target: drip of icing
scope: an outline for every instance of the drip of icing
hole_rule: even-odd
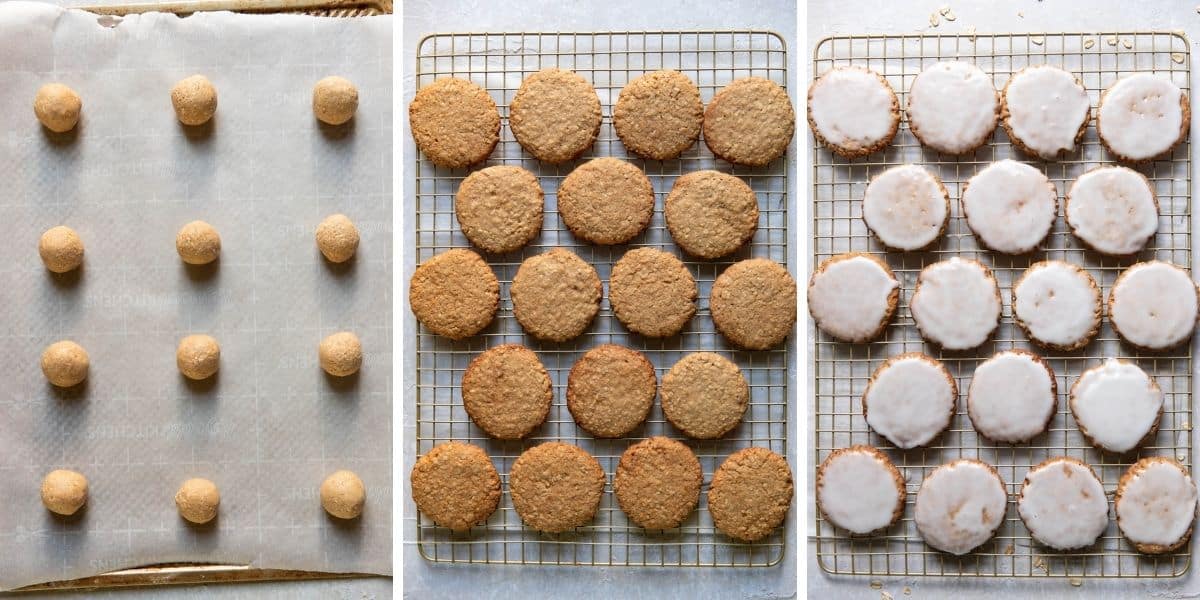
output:
[[[1191,336],[1196,323],[1198,307],[1196,286],[1187,273],[1174,265],[1160,261],[1151,261],[1133,265],[1120,276],[1112,291],[1110,320],[1126,340],[1140,347],[1159,349],[1169,348],[1179,344]]]
[[[1101,302],[1100,290],[1086,271],[1063,261],[1048,261],[1031,266],[1020,279],[1014,290],[1015,300],[1013,307],[1015,314],[1029,330],[1031,336],[1045,343],[1061,346],[1071,346],[1083,340],[1096,324]]]
[[[897,280],[874,261],[864,256],[856,256],[848,258],[834,257],[825,262],[813,277],[809,290],[809,305],[815,321],[822,330],[843,341],[864,341],[878,330],[880,323],[890,316],[889,296],[898,285]]]
[[[1074,234],[1089,246],[1104,254],[1123,256],[1138,253],[1157,232],[1159,215],[1153,192],[1144,176],[1126,167],[1113,166],[1095,169],[1080,176],[1071,186],[1066,202],[1067,222]]]
[[[1020,517],[1036,540],[1050,547],[1062,550],[1079,548],[1093,544],[1108,526],[1108,503],[1103,486],[1089,467],[1066,458],[1060,458],[1046,462],[1029,471],[1024,481],[1018,507]]]
[[[940,235],[948,216],[948,201],[938,180],[929,170],[917,165],[901,165],[887,170],[873,179],[868,185],[863,200],[863,218],[866,224],[885,245],[901,250],[916,250],[929,245]]]
[[[989,540],[1003,520],[1007,503],[1007,493],[1000,478],[985,465],[972,461],[958,460],[939,467],[922,482],[915,505],[915,522],[926,543],[935,548],[956,555],[966,554]]]
[[[1006,106],[1008,110],[1007,123],[1013,134],[1027,148],[1043,158],[1053,159],[1062,151],[1069,152],[1075,150],[1075,137],[1089,115],[1090,101],[1086,91],[1077,82],[1073,74],[1046,64],[1027,68],[1015,74],[1006,87],[1004,93]]]
[[[1055,407],[1056,401],[1052,374],[1043,364],[1027,353],[1006,351],[997,354],[975,368],[968,394],[968,411],[974,427],[985,436],[995,441],[1008,442],[1025,441],[1042,432]]]
[[[911,127],[919,132],[922,143],[942,152],[957,154],[965,152],[976,146],[995,129],[999,102],[991,78],[976,66],[965,62],[940,62],[921,72],[914,80],[910,89],[907,109]]]
[[[955,257],[923,268],[919,276],[918,288],[910,300],[910,311],[923,336],[950,350],[961,350],[975,347],[983,343],[998,324],[1001,311],[998,286],[979,263]]]
[[[1180,101],[1182,92],[1178,86],[1169,79],[1148,73],[1139,73],[1121,79],[1108,89],[1102,97],[1097,116],[1097,126],[1103,140],[1113,152],[1132,160],[1146,160],[1164,153],[1170,149],[1180,137],[1183,117]]]
[[[821,136],[831,144],[850,150],[869,148],[886,139],[893,130],[899,119],[895,106],[896,98],[891,88],[874,72],[861,67],[840,67],[824,74],[816,81],[811,92],[809,108],[814,123]]]
[[[1047,177],[1038,169],[1016,161],[1005,159],[990,165],[971,178],[962,197],[962,204],[969,226],[987,247],[1002,253],[1021,254],[1033,250],[1048,234],[1057,215],[1057,193]]]
[[[1122,453],[1134,449],[1158,420],[1163,401],[1163,394],[1144,371],[1134,364],[1109,358],[1105,363],[1084,372],[1071,390],[1071,410],[1077,422],[1097,444],[1113,452]]]
[[[1148,464],[1142,463],[1135,464],[1131,470],[1145,464],[1144,470],[1131,477],[1123,487],[1121,498],[1115,505],[1119,528],[1132,543],[1170,545],[1180,540],[1192,525],[1196,517],[1197,489],[1190,476],[1176,464],[1155,461]]]
[[[871,428],[900,448],[907,449],[927,444],[948,426],[953,413],[956,397],[951,376],[940,362],[925,356],[909,356],[888,360],[874,375],[865,393],[866,419]]]
[[[856,534],[870,533],[889,525],[900,501],[900,492],[890,467],[879,457],[866,451],[846,451],[830,457],[821,467],[817,500],[825,517],[836,525]]]

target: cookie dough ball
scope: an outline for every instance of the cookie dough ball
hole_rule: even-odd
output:
[[[351,220],[343,214],[334,214],[323,220],[316,229],[316,239],[318,247],[327,260],[334,263],[343,263],[351,259],[356,253],[360,240],[359,232]]]
[[[330,375],[341,377],[352,375],[360,369],[363,357],[361,343],[355,334],[348,332],[337,332],[323,339],[319,346],[319,358],[322,369]]]
[[[82,346],[72,341],[59,341],[48,346],[44,351],[41,358],[41,368],[48,381],[57,387],[68,388],[79,384],[87,378],[90,363],[88,355]]]
[[[181,340],[177,349],[177,366],[182,374],[192,380],[203,380],[215,374],[219,369],[220,349],[217,340],[207,335],[189,335]]]
[[[216,229],[208,223],[201,221],[194,221],[187,224],[178,232],[176,240],[177,250],[180,256],[185,263],[193,265],[204,265],[214,262],[220,256],[221,244],[220,237]]]
[[[353,118],[358,106],[358,90],[349,80],[336,76],[329,76],[318,81],[313,90],[313,111],[318,120],[330,125],[341,125]]]
[[[62,133],[72,130],[77,124],[80,117],[82,105],[81,99],[75,91],[61,83],[50,83],[39,88],[34,101],[34,111],[37,118],[45,128],[58,133]]]
[[[56,514],[67,516],[75,514],[86,503],[88,495],[88,482],[84,475],[75,471],[65,470],[54,470],[47,474],[43,480],[41,487],[41,498],[44,505],[48,510]]]
[[[320,496],[322,506],[326,512],[335,517],[342,519],[353,519],[359,517],[363,511],[366,493],[364,484],[356,474],[347,470],[339,470],[328,476],[323,482],[320,488]]]
[[[83,263],[84,247],[82,241],[74,230],[65,226],[56,226],[46,231],[41,237],[39,243],[39,254],[47,269],[55,273],[66,273],[79,267]]]
[[[217,487],[213,482],[206,479],[194,478],[184,482],[175,496],[175,502],[181,517],[192,523],[199,524],[207,523],[216,517],[220,501],[220,495]]]
[[[212,83],[202,75],[193,75],[178,82],[171,90],[171,100],[178,119],[182,124],[192,126],[203,125],[213,117],[217,108],[217,92]]]

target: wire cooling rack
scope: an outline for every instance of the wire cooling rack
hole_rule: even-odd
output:
[[[1171,456],[1191,466],[1191,351],[1188,344],[1167,353],[1145,354],[1121,343],[1106,320],[1096,340],[1074,353],[1033,348],[1014,321],[1010,304],[1012,283],[1036,260],[1059,259],[1086,267],[1107,294],[1118,273],[1135,261],[1160,259],[1191,267],[1191,143],[1180,143],[1171,156],[1137,168],[1152,181],[1160,207],[1159,231],[1146,250],[1130,260],[1110,259],[1084,249],[1063,221],[1061,199],[1072,180],[1091,168],[1113,162],[1090,125],[1079,150],[1060,161],[1035,160],[1013,148],[1001,127],[989,143],[970,155],[954,158],[920,147],[904,119],[891,148],[861,160],[846,161],[814,145],[814,265],[835,254],[850,251],[870,252],[886,259],[902,283],[901,301],[896,317],[880,340],[864,344],[843,344],[818,331],[814,340],[813,376],[815,410],[814,457],[818,466],[835,448],[868,443],[884,449],[905,475],[909,495],[902,520],[879,536],[853,539],[816,513],[814,546],[820,567],[829,573],[860,575],[908,575],[1166,577],[1183,575],[1191,563],[1190,549],[1157,557],[1139,554],[1121,536],[1113,520],[1097,544],[1081,550],[1060,553],[1035,543],[1018,517],[1015,501],[1028,468],[1052,456],[1072,456],[1093,465],[1111,499],[1122,472],[1143,456]],[[939,60],[966,60],[992,74],[998,91],[1013,73],[1028,65],[1051,64],[1077,74],[1096,107],[1102,91],[1124,75],[1147,70],[1169,77],[1190,95],[1190,61],[1188,40],[1175,33],[1117,32],[1104,33],[854,36],[825,38],[815,47],[813,77],[837,66],[864,65],[886,76],[904,106],[913,77]],[[992,162],[1008,157],[1027,162],[1043,170],[1059,190],[1060,216],[1042,248],[1022,258],[982,251],[964,221],[958,202],[963,182]],[[888,356],[919,350],[941,359],[957,379],[961,396],[950,429],[926,448],[902,451],[869,430],[862,416],[861,396],[871,374]],[[996,537],[968,555],[956,557],[925,546],[913,522],[913,505],[923,478],[939,465],[961,457],[976,457],[995,465],[1006,484],[1011,503]],[[1048,358],[1058,378],[1058,411],[1046,432],[1025,445],[998,445],[976,434],[966,413],[966,392],[975,366],[999,350],[1027,347]],[[1123,456],[1097,451],[1081,436],[1067,406],[1067,393],[1081,372],[1112,356],[1131,358],[1154,377],[1165,393],[1165,407],[1156,439],[1133,455]],[[977,258],[992,268],[1001,286],[1004,304],[1000,327],[985,345],[969,352],[948,352],[921,341],[907,304],[921,267],[954,255]],[[886,252],[861,221],[861,201],[868,180],[888,167],[906,163],[924,164],[940,175],[953,199],[948,231],[933,251],[915,253]]]
[[[643,73],[664,68],[678,69],[698,84],[704,102],[732,80],[752,75],[767,78],[787,87],[786,48],[778,34],[756,31],[728,32],[685,32],[436,34],[418,42],[416,89],[445,76],[463,77],[485,87],[497,103],[502,119],[500,143],[485,165],[514,164],[536,173],[547,197],[543,232],[527,247],[515,253],[485,257],[501,281],[501,305],[495,322],[481,334],[458,343],[417,328],[417,456],[448,440],[468,441],[485,448],[500,472],[504,493],[498,511],[484,524],[458,535],[418,515],[417,542],[421,555],[430,561],[520,564],[708,566],[770,566],[782,560],[786,543],[783,528],[755,544],[740,543],[716,531],[707,509],[707,490],[713,471],[730,453],[747,446],[765,447],[786,457],[788,433],[788,348],[746,353],[729,347],[714,328],[708,308],[708,294],[714,278],[733,261],[762,256],[790,266],[786,157],[760,168],[737,167],[716,159],[700,141],[675,161],[648,161],[627,153],[612,128],[612,108],[623,85]],[[697,313],[682,334],[662,341],[629,334],[615,318],[605,293],[597,319],[585,334],[568,343],[544,343],[524,334],[514,318],[508,288],[522,260],[555,247],[567,247],[594,266],[606,283],[612,266],[629,248],[643,246],[662,248],[684,259],[701,289]],[[666,422],[656,401],[645,424],[625,439],[596,440],[576,425],[564,403],[569,369],[586,350],[604,343],[624,344],[646,354],[660,378],[684,355],[699,350],[716,351],[737,363],[751,386],[751,403],[741,425],[719,441],[688,440]],[[598,459],[607,473],[606,489],[594,523],[560,535],[543,534],[523,526],[507,494],[509,468],[522,451],[550,439],[579,445]],[[508,105],[524,77],[549,66],[572,69],[593,83],[602,103],[602,125],[596,144],[579,160],[560,165],[540,164],[521,149],[508,128]],[[646,171],[656,192],[656,210],[648,230],[626,246],[604,247],[581,243],[566,230],[556,210],[555,193],[563,178],[580,163],[602,155],[628,159]],[[547,421],[526,440],[507,442],[491,439],[471,422],[461,403],[460,385],[463,369],[483,350],[504,343],[522,343],[535,350],[553,379],[554,402]],[[712,262],[690,260],[673,243],[663,221],[662,203],[678,175],[702,169],[714,169],[738,175],[756,191],[760,209],[759,228],[750,243],[733,256]],[[612,477],[621,454],[630,444],[656,434],[684,440],[699,456],[705,479],[698,509],[677,529],[651,532],[628,522],[611,492]],[[453,208],[454,193],[469,171],[441,169],[419,155],[416,164],[416,259],[418,264],[440,252],[470,245],[458,227]]]

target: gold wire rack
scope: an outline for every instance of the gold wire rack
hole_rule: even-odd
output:
[[[1094,546],[1063,553],[1034,543],[1018,516],[1015,501],[1027,469],[1047,458],[1066,455],[1092,464],[1111,499],[1122,472],[1141,456],[1171,456],[1191,466],[1192,359],[1190,346],[1155,354],[1142,353],[1120,342],[1106,319],[1095,341],[1073,353],[1033,348],[1014,321],[1010,304],[1012,283],[1036,260],[1059,259],[1086,267],[1107,294],[1118,273],[1138,260],[1161,259],[1191,268],[1191,145],[1186,140],[1168,157],[1137,168],[1152,181],[1161,208],[1158,233],[1146,250],[1132,258],[1118,260],[1085,250],[1060,217],[1040,250],[1015,258],[982,250],[966,225],[957,203],[962,184],[990,162],[1010,157],[1032,164],[1047,173],[1061,196],[1073,180],[1088,169],[1113,162],[1090,125],[1079,150],[1062,160],[1038,161],[1014,149],[1001,127],[989,143],[970,155],[953,158],[921,147],[902,118],[900,130],[889,149],[861,160],[843,160],[813,142],[813,264],[844,251],[870,252],[885,259],[902,282],[901,302],[896,317],[880,340],[864,344],[843,344],[818,331],[813,339],[814,465],[818,465],[835,449],[855,444],[870,444],[884,449],[905,475],[909,495],[902,520],[878,537],[853,538],[815,513],[813,541],[819,566],[828,573],[871,576],[1172,577],[1186,573],[1191,561],[1190,548],[1160,556],[1140,555],[1121,537],[1114,520]],[[1124,75],[1149,70],[1169,77],[1190,95],[1190,43],[1181,34],[1165,32],[1096,32],[1084,33],[865,36],[833,36],[817,43],[812,64],[814,77],[836,66],[864,65],[884,75],[905,105],[910,84],[918,72],[940,60],[966,60],[992,75],[999,90],[1013,73],[1028,65],[1051,64],[1077,74],[1096,107],[1102,91]],[[868,429],[861,412],[861,396],[871,374],[888,356],[919,350],[941,359],[956,377],[961,396],[951,428],[928,447],[902,451]],[[968,555],[956,557],[925,546],[913,522],[913,503],[923,478],[937,466],[960,457],[975,457],[994,464],[1008,488],[1010,505],[996,537]],[[976,434],[966,414],[965,395],[975,366],[999,350],[1027,347],[1048,358],[1057,376],[1059,403],[1047,432],[1025,445],[996,444]],[[1120,456],[1096,450],[1081,436],[1067,406],[1066,394],[1081,372],[1111,355],[1132,359],[1153,376],[1165,392],[1165,407],[1156,438],[1132,455]],[[975,257],[991,267],[1001,285],[1004,302],[1001,324],[989,341],[971,352],[949,352],[923,342],[907,307],[920,268],[951,256]],[[924,164],[940,175],[954,200],[947,232],[934,250],[916,253],[886,252],[861,221],[861,200],[868,180],[886,168],[905,163]]]
[[[783,527],[757,544],[739,543],[715,530],[706,506],[707,487],[714,470],[726,456],[743,447],[760,445],[786,457],[788,433],[788,349],[744,353],[728,346],[714,328],[708,309],[708,292],[717,274],[735,260],[762,256],[790,266],[786,157],[760,168],[737,167],[716,159],[700,141],[675,161],[649,161],[627,153],[612,128],[612,108],[623,85],[643,73],[663,68],[678,69],[698,84],[704,102],[731,80],[751,75],[768,78],[787,87],[786,48],[778,34],[762,31],[653,32],[597,33],[470,33],[429,35],[418,42],[416,89],[448,75],[468,79],[488,89],[502,116],[501,141],[485,165],[514,164],[536,173],[546,194],[546,212],[542,234],[520,252],[485,257],[501,281],[501,305],[492,326],[469,340],[454,342],[417,328],[416,451],[418,456],[451,439],[483,446],[498,468],[505,493],[495,515],[466,533],[453,533],[418,514],[416,540],[421,556],[434,562],[656,566],[770,566],[782,560],[785,548]],[[645,424],[625,439],[597,440],[576,426],[564,402],[568,371],[584,351],[605,342],[626,345],[645,353],[661,378],[674,363],[691,351],[717,351],[739,364],[751,387],[751,402],[742,424],[720,441],[684,440],[700,458],[705,482],[698,508],[678,529],[651,532],[628,522],[611,493],[612,476],[621,453],[635,441],[658,434],[683,439],[683,435],[667,424],[656,402]],[[606,282],[613,263],[631,246],[659,247],[682,257],[701,287],[697,313],[682,334],[662,341],[629,334],[614,317],[605,292],[598,317],[586,333],[569,343],[543,343],[523,334],[513,315],[507,289],[521,261],[555,246],[569,248],[592,265]],[[609,480],[594,523],[563,534],[545,535],[523,526],[507,493],[509,468],[521,451],[550,439],[579,445],[601,461]],[[525,76],[547,67],[571,68],[593,83],[602,103],[602,125],[596,144],[579,160],[561,165],[540,164],[521,149],[508,128],[508,105]],[[552,377],[555,398],[548,420],[526,440],[506,442],[491,439],[472,423],[461,404],[460,381],[467,363],[486,348],[505,343],[523,343],[536,351]],[[656,194],[656,210],[648,230],[628,245],[603,247],[578,242],[564,227],[556,210],[555,193],[563,178],[578,164],[601,155],[632,160],[648,174]],[[662,203],[678,175],[701,169],[714,169],[738,175],[756,191],[760,207],[759,227],[753,239],[735,255],[713,262],[688,259],[672,242],[663,222]],[[420,155],[416,162],[416,263],[441,252],[470,245],[456,225],[452,197],[468,171],[437,168]]]

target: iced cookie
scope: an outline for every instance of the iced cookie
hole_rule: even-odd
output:
[[[838,340],[849,342],[865,342],[876,338],[885,330],[893,315],[899,300],[899,282],[890,268],[880,259],[872,255],[861,253],[848,253],[837,255],[823,261],[814,272],[808,287],[808,307],[818,328]]]
[[[1121,78],[1103,93],[1098,107],[1096,125],[1100,140],[1108,151],[1121,160],[1131,162],[1147,161],[1167,154],[1186,137],[1189,128],[1190,114],[1188,97],[1170,78],[1143,72]]]
[[[815,139],[840,156],[850,159],[867,156],[887,146],[894,139],[900,120],[899,102],[890,84],[877,72],[858,66],[837,67],[821,75],[811,86],[808,93],[809,110],[808,117]]]
[[[874,235],[888,248],[905,251],[919,250],[934,244],[944,231],[948,223],[950,214],[950,204],[948,191],[935,173],[921,166],[910,164],[890,168],[871,180],[865,191],[862,207],[864,222]]]
[[[928,545],[938,550],[956,555],[966,554],[988,541],[1003,523],[1008,497],[1004,482],[993,466],[975,459],[959,459],[938,467],[922,481],[915,504],[914,519],[919,532]]]
[[[938,62],[922,72],[912,81],[906,107],[911,131],[921,144],[943,153],[957,155],[969,153],[983,144],[995,129],[999,112],[999,99],[990,76],[969,62]]]
[[[1046,460],[1029,470],[1022,485],[1017,504],[1019,516],[1035,540],[1054,549],[1067,550],[1090,546],[1108,526],[1108,504],[1103,485],[1089,465],[1079,460],[1068,457],[1057,457]]]
[[[1007,159],[991,164],[972,177],[962,191],[962,207],[968,225],[982,244],[989,249],[1006,254],[1023,254],[1033,251],[1051,230],[1057,215],[1057,190],[1051,181],[1039,170],[1026,164]]]
[[[1197,491],[1195,484],[1183,465],[1170,458],[1150,457],[1142,459],[1130,467],[1119,481],[1114,500],[1114,505],[1118,527],[1124,536],[1140,553],[1157,554],[1171,552],[1184,546],[1190,537],[1196,517]]]
[[[1001,93],[1001,112],[1002,124],[1013,144],[1024,152],[1050,161],[1073,152],[1085,133],[1090,115],[1090,100],[1086,91],[1074,75],[1058,67],[1047,65],[1032,65],[1022,69],[1011,77]]]
[[[833,451],[819,466],[816,473],[816,501],[821,514],[829,521],[853,534],[866,535],[884,530],[898,521],[903,512],[906,495],[905,479],[886,454],[871,446],[858,445]]]
[[[863,415],[871,429],[903,450],[927,445],[949,426],[954,413],[958,390],[955,379],[941,362],[925,354],[913,352],[894,356],[886,360],[873,374],[862,397]]]
[[[1070,351],[1086,346],[1099,330],[1101,323],[1101,291],[1092,276],[1083,268],[1063,261],[1052,260],[1033,263],[1012,288],[1012,306],[1016,322],[1035,343],[1055,350]]]
[[[1043,358],[1029,351],[1014,349],[996,354],[976,367],[968,392],[968,414],[975,429],[990,440],[1008,443],[1026,442],[1044,431],[1055,413],[1057,405],[1057,386],[1054,372]]]
[[[1070,187],[1064,201],[1066,221],[1075,236],[1090,248],[1103,254],[1115,256],[1128,256],[1140,252],[1157,232],[1159,219],[1157,198],[1150,183],[1144,175],[1128,168],[1117,166],[1095,168],[1080,176]]]
[[[1118,359],[1110,358],[1100,365],[1091,368],[1081,374],[1070,390],[1069,406],[1081,433],[1096,447],[1118,454],[1128,452],[1152,439],[1157,431],[1164,404],[1163,392],[1152,378],[1134,363]]]
[[[1179,345],[1191,337],[1198,318],[1198,290],[1187,271],[1171,263],[1156,260],[1135,264],[1120,274],[1112,287],[1108,300],[1108,317],[1115,331],[1127,342],[1136,347],[1152,351],[1165,350]]]
[[[910,311],[922,337],[948,350],[963,350],[973,348],[984,343],[998,325],[1001,312],[1000,292],[997,282],[989,269],[977,260],[954,257],[925,267],[919,274],[916,288],[910,300]]]

